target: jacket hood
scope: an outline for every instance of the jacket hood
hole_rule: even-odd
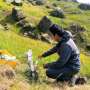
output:
[[[72,33],[69,31],[64,31],[64,33],[62,37],[62,39],[68,39],[73,37]]]
[[[61,45],[63,42],[67,42],[69,39],[73,37],[72,33],[69,31],[64,31],[64,33],[62,37],[62,38],[57,45],[57,47]]]

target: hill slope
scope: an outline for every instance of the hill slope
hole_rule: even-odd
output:
[[[45,72],[42,67],[43,64],[47,62],[49,62],[56,59],[57,57],[57,55],[56,55],[49,57],[46,58],[39,62],[38,67],[39,72],[41,81],[36,84],[32,83],[32,85],[26,76],[25,72],[28,70],[27,60],[28,59],[24,58],[25,54],[28,50],[28,49],[32,49],[33,50],[33,54],[34,60],[37,60],[37,56],[39,55],[46,50],[51,47],[53,46],[51,45],[46,43],[38,40],[34,40],[27,37],[23,37],[23,36],[19,34],[20,28],[15,24],[17,23],[13,23],[13,19],[12,21],[10,17],[7,17],[6,19],[7,14],[11,12],[11,11],[14,6],[11,4],[9,5],[4,2],[2,1],[4,0],[0,0],[0,20],[1,22],[5,22],[9,24],[10,26],[8,31],[2,30],[4,29],[0,27],[0,47],[1,49],[5,49],[12,53],[12,54],[16,55],[19,61],[20,61],[20,65],[16,67],[16,77],[14,81],[13,79],[11,86],[9,90],[38,90],[45,90],[45,88],[48,89],[53,90],[58,90],[62,89],[67,88],[67,90],[85,90],[84,86],[71,88],[68,89],[67,85],[65,88],[64,86],[64,88],[59,85],[58,86],[52,83],[48,82],[44,82],[44,80],[45,80],[49,81],[46,79]],[[90,28],[88,19],[90,18],[90,11],[83,11],[82,10],[83,14],[71,15],[73,14],[67,14],[67,18],[62,21],[62,19],[59,19],[55,17],[49,16],[53,22],[62,25],[64,27],[68,26],[70,22],[77,22],[83,25],[87,28],[87,31],[85,33],[87,37],[86,38],[89,43],[90,41]],[[49,10],[44,6],[34,6],[30,4],[24,3],[22,7],[19,7],[26,13],[24,13],[27,17],[28,21],[30,19],[33,24],[37,25],[40,19],[45,15],[49,15],[49,13],[48,12],[52,10],[50,8]],[[81,58],[81,74],[82,76],[86,76],[90,77],[90,65],[90,56],[85,55],[82,51]],[[71,12],[72,10],[75,11],[75,10],[82,11],[78,9],[77,8],[78,3],[67,2],[67,6],[71,5],[70,6],[72,7],[66,8],[63,7],[66,5],[66,2],[59,3],[55,0],[54,1],[54,3],[58,4],[61,7],[66,11]],[[6,80],[5,82],[1,82],[0,85],[3,86],[3,84],[6,84]],[[86,90],[89,90],[90,87],[88,86],[86,86]],[[54,0],[50,0],[52,4],[52,2]],[[6,9],[7,7],[7,11]],[[4,11],[6,12],[3,12]],[[81,19],[82,18],[84,19]]]

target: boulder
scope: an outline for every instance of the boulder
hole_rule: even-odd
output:
[[[90,50],[90,44],[87,44],[86,47],[87,50]]]
[[[29,31],[33,32],[34,28],[32,25],[33,24],[27,23],[22,27],[22,32],[31,32]]]
[[[44,5],[46,2],[46,0],[35,0],[37,5]]]
[[[35,4],[38,5],[44,5],[46,2],[46,0],[28,0],[29,2],[35,5]]]
[[[83,4],[83,3],[79,5],[79,8],[83,10],[90,10],[90,4]]]
[[[15,21],[19,21],[26,18],[24,17],[26,16],[24,16],[22,11],[18,8],[13,8],[12,11],[12,16]]]
[[[55,7],[57,7],[57,4],[55,3],[51,4]]]
[[[85,30],[86,32],[86,28],[85,27],[80,25],[81,24],[73,23],[71,24],[70,25],[68,29],[71,31],[76,42],[79,41],[82,43],[86,42],[85,41],[84,35],[83,37]]]
[[[77,0],[64,0],[62,1],[71,2],[77,2]],[[59,0],[59,1],[60,1],[61,0]]]
[[[22,0],[14,0],[12,3],[17,6],[21,6],[22,4]]]
[[[39,34],[35,34],[35,32],[33,31],[28,31],[30,32],[25,32],[23,33],[25,37],[29,37],[33,39],[37,39],[41,39],[41,37],[39,38]]]
[[[80,25],[80,24],[73,23],[71,24],[70,25],[70,30],[73,30],[71,31],[77,33],[86,31],[85,27]]]
[[[24,26],[25,28],[25,25],[29,23],[29,22],[24,19],[20,20],[17,24],[19,26],[23,28]]]
[[[4,30],[4,27],[1,23],[0,26],[0,30]]]
[[[49,34],[45,33],[47,34],[41,34],[41,40],[48,43],[51,43],[51,36],[50,38]]]
[[[78,85],[82,85],[87,83],[87,77],[78,77],[76,80],[75,84]]]
[[[52,23],[52,21],[46,16],[44,16],[41,20],[38,25],[38,27],[41,31],[42,32],[47,32]]]
[[[5,2],[10,3],[11,3],[15,0],[5,0]]]
[[[47,4],[45,7],[49,9],[53,9],[53,5]]]
[[[35,0],[28,0],[32,5],[36,5],[36,4]]]
[[[50,13],[51,16],[62,18],[65,18],[64,11],[60,8],[58,7],[56,8],[52,11]]]
[[[29,37],[34,39],[38,39],[37,33],[36,35],[35,32],[35,27],[31,24],[28,22],[29,23],[25,22],[27,23],[22,23],[21,25],[22,29],[21,27],[21,33],[25,36],[29,36]]]

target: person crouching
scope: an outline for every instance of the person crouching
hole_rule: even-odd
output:
[[[49,78],[56,79],[58,81],[71,81],[73,82],[74,85],[75,81],[72,81],[72,77],[73,78],[80,70],[80,53],[75,43],[72,38],[72,34],[68,31],[63,30],[61,27],[55,24],[53,24],[49,29],[49,30],[51,34],[51,38],[59,43],[55,44],[57,45],[55,46],[42,54],[37,57],[39,58],[46,57],[52,55],[52,54],[57,53],[59,57],[55,62],[45,64],[44,67],[46,70],[46,74]]]

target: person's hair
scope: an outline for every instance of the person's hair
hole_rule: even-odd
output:
[[[49,30],[55,37],[55,34],[59,35],[61,38],[64,34],[64,30],[62,29],[63,28],[55,24],[54,24],[50,26]]]

